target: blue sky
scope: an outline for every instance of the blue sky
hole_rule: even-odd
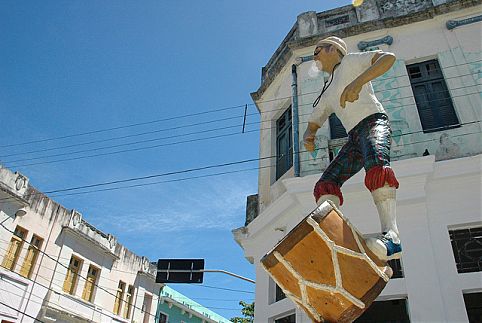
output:
[[[307,11],[321,11],[345,5],[350,1],[277,0],[273,1],[178,1],[0,1],[0,109],[2,132],[0,139],[0,160],[5,165],[28,176],[35,187],[45,191],[225,163],[258,157],[258,117],[249,95],[259,87],[261,70],[295,22],[298,14]],[[58,194],[55,199],[67,207],[79,210],[87,220],[103,231],[114,234],[130,249],[155,261],[159,258],[206,258],[206,268],[228,270],[254,279],[254,267],[244,259],[241,248],[232,239],[231,230],[244,224],[246,196],[257,192],[257,172],[252,170],[225,175],[178,181],[183,178],[254,168],[258,165],[254,162],[240,165],[153,179],[171,182],[126,189],[73,195]],[[254,285],[220,274],[205,274],[205,286],[176,285],[172,287],[227,318],[240,314],[238,301],[254,299]],[[248,104],[247,133],[241,134],[244,104]],[[49,139],[116,127],[120,129],[53,140]],[[230,109],[181,118],[177,117],[229,107]],[[213,287],[241,290],[246,292],[220,290]],[[143,181],[129,184],[150,183]]]

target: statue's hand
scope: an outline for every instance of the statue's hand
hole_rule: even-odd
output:
[[[313,135],[309,135],[305,134],[303,140],[304,138],[304,145],[306,150],[310,152],[313,152],[315,149],[315,142],[314,144],[315,136]]]
[[[359,84],[356,80],[352,82],[347,86],[346,86],[340,98],[340,107],[345,108],[347,100],[349,102],[353,102],[357,100],[358,100],[360,91],[361,91],[362,87],[363,86]]]

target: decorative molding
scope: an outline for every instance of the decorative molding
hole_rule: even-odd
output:
[[[473,17],[459,20],[448,20],[446,23],[446,28],[449,30],[451,30],[461,26],[478,22],[482,21],[482,15],[478,15]]]
[[[382,38],[370,41],[360,41],[357,46],[359,50],[363,50],[362,51],[370,47],[376,46],[377,45],[384,44],[391,45],[393,42],[393,37],[392,37],[389,35],[386,36]]]
[[[71,214],[69,226],[73,228],[78,228],[82,222],[82,214],[77,211],[74,209],[72,209]]]
[[[103,244],[102,242],[91,237],[89,235],[82,231],[82,229],[78,227],[77,228],[71,225],[67,226],[62,226],[62,233],[69,234],[77,238],[77,241],[82,241],[92,246],[92,249],[95,249],[109,256],[114,260],[118,260],[119,256],[112,251],[107,244]]]
[[[19,191],[27,187],[28,185],[29,179],[25,176],[22,174],[18,172],[16,172],[17,177],[15,180],[15,188],[18,192]]]

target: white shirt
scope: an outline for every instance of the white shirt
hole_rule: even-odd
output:
[[[359,95],[359,99],[354,102],[346,102],[345,108],[340,107],[340,98],[346,86],[349,84],[372,65],[371,61],[377,51],[368,51],[370,52],[350,53],[344,56],[340,64],[334,71],[333,80],[331,84],[322,96],[319,103],[314,109],[308,121],[321,127],[331,113],[335,113],[345,128],[347,132],[354,128],[361,120],[375,113],[386,113],[383,107],[374,94],[373,88],[371,82],[364,84]]]

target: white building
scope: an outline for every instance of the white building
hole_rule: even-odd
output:
[[[361,7],[347,6],[320,13],[310,12],[299,15],[297,21],[262,71],[261,87],[252,94],[261,116],[259,180],[258,194],[248,198],[246,226],[233,231],[234,237],[244,250],[245,257],[256,266],[256,296],[255,321],[263,323],[309,322],[307,316],[286,299],[261,266],[260,259],[288,232],[315,207],[312,191],[321,174],[346,139],[336,119],[332,118],[319,130],[316,142],[318,151],[312,154],[304,151],[302,137],[315,99],[323,83],[321,77],[310,78],[308,74],[316,41],[324,37],[334,35],[343,38],[352,52],[377,48],[395,53],[397,60],[391,70],[372,82],[376,93],[389,115],[393,129],[392,164],[400,184],[397,197],[398,220],[403,242],[403,255],[400,262],[391,262],[396,274],[371,308],[358,322],[388,321],[415,322],[468,322],[482,319],[482,182],[481,79],[482,55],[481,36],[482,7],[480,1],[452,0],[365,0]],[[378,215],[370,194],[364,185],[364,170],[342,186],[345,202],[340,209],[362,233],[371,234],[379,231]],[[275,155],[279,158],[262,158]]]
[[[25,176],[0,167],[0,280],[0,322],[33,322],[37,319],[44,322],[155,322],[157,305],[162,284],[155,284],[155,266],[151,264],[147,258],[136,255],[117,242],[114,236],[103,233],[85,221],[77,210],[68,210],[31,186]]]

